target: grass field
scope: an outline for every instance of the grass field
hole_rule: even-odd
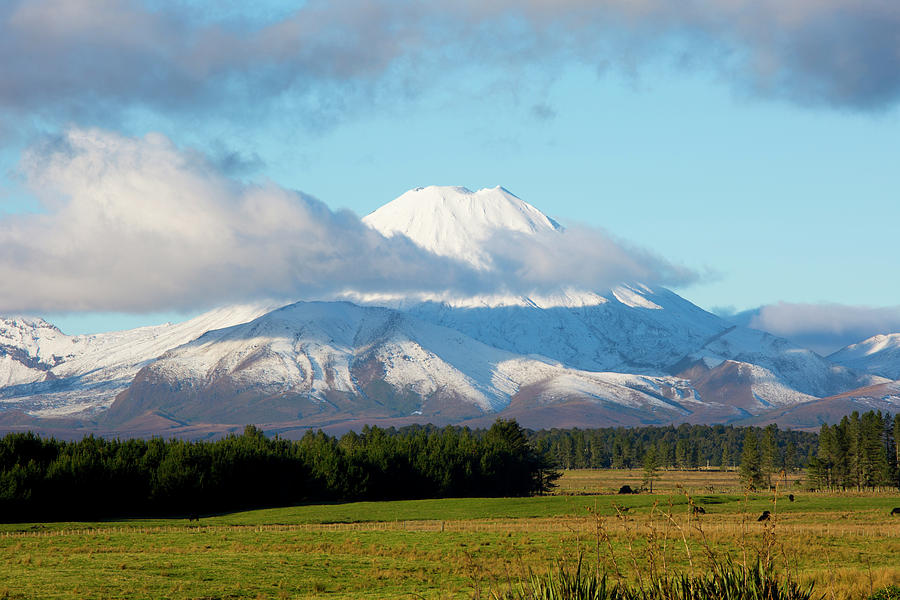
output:
[[[456,499],[305,506],[244,512],[203,518],[199,525],[185,520],[130,520],[90,523],[20,524],[0,525],[0,598],[482,598],[533,569],[540,572],[583,553],[586,559],[632,580],[653,567],[702,570],[708,563],[707,550],[739,559],[767,553],[802,579],[816,578],[819,592],[829,598],[865,598],[873,589],[900,580],[900,518],[887,515],[900,501],[898,494],[808,494],[791,489],[796,502],[767,495],[751,496],[714,492],[694,473],[669,473],[654,486],[662,492],[630,496],[598,495],[626,481],[624,472],[569,472],[562,478],[559,495],[516,499]],[[692,490],[694,502],[706,508],[699,519],[691,517],[687,497],[676,488],[679,483]],[[763,509],[777,513],[775,521],[767,526],[755,520]],[[727,489],[728,480],[709,484]],[[580,491],[594,495],[568,495]]]
[[[737,470],[702,469],[693,471],[659,470],[653,482],[654,493],[685,491],[692,494],[715,493],[742,493],[742,488]],[[563,494],[613,494],[623,485],[628,484],[635,490],[643,486],[644,469],[598,470],[576,469],[563,471],[556,492]],[[803,472],[795,472],[772,480],[786,493],[794,492],[802,489]]]

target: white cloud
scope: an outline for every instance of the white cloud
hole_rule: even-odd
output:
[[[401,240],[389,241],[364,227],[352,213],[332,211],[315,199],[271,184],[245,185],[225,177],[199,154],[178,151],[167,138],[156,133],[137,140],[98,130],[72,130],[62,139],[32,150],[22,162],[28,184],[43,201],[46,213],[4,217],[0,222],[0,306],[5,311],[64,310],[112,310],[139,311],[213,304],[248,297],[285,297],[314,294],[352,284],[400,286],[417,279],[425,285],[441,283],[461,286],[467,270],[413,250]]]
[[[877,334],[900,332],[900,307],[876,307],[852,306],[826,303],[812,304],[781,302],[764,306],[744,314],[743,318],[748,326],[791,339],[823,354],[829,354],[847,345],[858,342]]]
[[[487,245],[492,261],[505,284],[512,289],[530,289],[553,292],[568,284],[576,284],[586,290],[604,290],[623,282],[660,283],[667,285],[687,285],[699,278],[694,270],[675,265],[647,251],[632,247],[599,229],[576,225],[565,228],[563,233],[547,231],[534,235],[513,232],[496,234]]]
[[[683,283],[693,275],[645,252],[628,248],[599,231],[576,228],[555,236],[529,239],[505,235],[492,241],[493,271],[477,271],[464,264],[426,252],[402,236],[384,238],[347,211],[334,212],[314,198],[270,183],[245,184],[225,176],[214,163],[196,152],[179,150],[167,137],[154,133],[138,139],[95,129],[73,129],[64,136],[33,147],[22,160],[22,169],[27,184],[42,203],[44,213],[0,217],[0,308],[1,312],[92,311],[143,311],[194,308],[253,298],[321,298],[350,289],[363,292],[451,292],[458,294],[493,292],[527,292],[565,286],[578,286],[598,290],[620,282]]]

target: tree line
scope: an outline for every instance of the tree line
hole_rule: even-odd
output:
[[[737,468],[743,485],[751,489],[768,489],[779,474],[806,469],[806,487],[815,490],[900,488],[900,414],[893,416],[875,410],[861,414],[854,412],[833,426],[823,425],[818,433],[784,430],[773,424],[763,427],[739,427],[728,425],[687,425],[658,427],[581,429],[556,429],[531,432],[531,438],[538,450],[546,455],[561,468],[644,468],[644,486],[651,489],[660,469]]]
[[[266,437],[260,429],[248,425],[241,435],[231,435],[218,441],[192,441],[153,439],[111,440],[90,436],[76,442],[45,439],[31,433],[9,434],[0,439],[0,521],[84,519],[150,515],[187,516],[243,509],[328,501],[407,499],[434,497],[490,496],[520,496],[548,491],[557,475],[544,455],[536,451],[517,422],[498,420],[489,430],[476,432],[461,428],[419,428],[396,432],[368,426],[359,433],[350,432],[339,438],[320,432],[308,432],[299,442]]]
[[[777,425],[771,424],[761,429],[755,428],[745,428],[740,453],[739,475],[743,485],[752,490],[767,489],[772,486],[776,475],[783,475],[797,470],[801,465],[807,465],[814,455],[814,446],[810,447],[806,458],[799,462],[790,456],[795,452],[790,443],[781,449],[778,442],[779,432]]]
[[[774,424],[764,428],[705,425],[627,428],[524,430],[514,421],[499,420],[488,430],[475,431],[459,427],[412,426],[398,430],[370,427],[338,437],[311,431],[298,441],[268,438],[255,426],[220,440],[196,442],[155,439],[108,440],[91,436],[72,443],[23,432],[0,437],[0,521],[104,518],[145,515],[187,515],[325,501],[374,500],[478,496],[519,496],[549,491],[559,475],[557,468],[641,468],[650,487],[659,469],[738,468],[744,485],[759,490],[771,485],[774,474],[807,468],[807,485],[812,489],[873,489],[900,486],[900,417],[870,411],[862,415],[855,412],[833,426],[823,425],[819,434],[781,430]]]
[[[765,428],[724,425],[693,425],[683,424],[679,426],[651,426],[634,428],[556,429],[532,432],[532,439],[539,450],[555,460],[560,468],[641,468],[651,460],[658,469],[696,469],[702,467],[736,468],[741,462],[747,433],[752,432],[758,439],[765,439],[766,467],[772,471],[783,469],[789,471],[803,468],[817,448],[817,435],[812,433],[779,429],[775,424]]]
[[[826,490],[871,490],[893,487],[900,488],[900,414],[893,416],[879,412],[870,411],[860,415],[857,411],[843,418],[837,425],[822,425],[819,435],[818,453],[808,462],[808,477],[810,488]]]

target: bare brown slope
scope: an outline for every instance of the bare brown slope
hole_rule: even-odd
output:
[[[690,367],[677,375],[689,380],[705,401],[744,410],[758,409],[760,405],[752,391],[753,379],[748,370],[744,368],[742,364],[734,361],[725,361],[711,370],[700,360]]]
[[[787,427],[800,430],[818,430],[822,424],[833,424],[839,422],[841,418],[855,411],[863,412],[877,410],[894,414],[900,412],[900,381],[894,381],[849,391],[841,394],[785,408],[775,409],[759,415],[738,421],[737,425],[765,425],[776,422],[780,427]]]

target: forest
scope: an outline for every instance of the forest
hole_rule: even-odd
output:
[[[87,519],[127,516],[188,516],[262,507],[340,501],[464,497],[520,496],[550,492],[561,468],[643,468],[649,485],[659,469],[737,468],[746,487],[759,490],[771,486],[774,474],[807,469],[806,488],[815,490],[900,488],[900,415],[854,412],[833,426],[823,425],[819,434],[779,429],[776,425],[749,427],[689,425],[631,428],[525,430],[514,421],[499,420],[486,431],[457,427],[412,426],[401,429],[370,427],[338,437],[310,431],[297,441],[268,437],[257,426],[247,426],[241,434],[214,441],[165,440],[161,438],[113,440],[90,436],[74,443],[44,438],[31,433],[11,433],[0,439],[0,521]]]
[[[809,461],[807,473],[809,484],[812,489],[833,490],[869,490],[894,487],[900,488],[900,412],[893,417],[879,412],[870,411],[861,415],[856,411],[833,426],[822,425],[819,435],[818,453]]]
[[[319,432],[308,432],[299,442],[267,437],[257,427],[247,426],[241,435],[231,435],[219,441],[190,442],[178,440],[149,439],[110,440],[89,436],[75,443],[44,439],[30,433],[8,434],[0,440],[0,521],[93,519],[117,516],[191,516],[244,509],[315,502],[481,496],[523,496],[548,490],[556,475],[546,457],[534,451],[523,430],[516,422],[498,420],[491,428],[476,435],[464,428],[414,429],[399,432],[370,427],[338,438]]]
[[[658,469],[730,468],[739,470],[743,484],[752,489],[764,489],[771,485],[775,474],[806,469],[806,488],[813,490],[850,490],[900,488],[900,416],[870,411],[860,415],[857,411],[845,417],[836,425],[822,425],[819,434],[779,429],[774,423],[765,427],[740,427],[729,425],[687,425],[659,427],[543,430],[530,433],[536,449],[562,468],[644,468],[648,481]]]
[[[740,463],[748,431],[765,444],[772,470],[793,470],[803,468],[815,453],[818,443],[816,434],[802,431],[780,430],[775,424],[763,428],[726,425],[695,425],[683,424],[679,426],[652,426],[633,428],[618,427],[614,428],[588,429],[544,430],[532,433],[532,438],[538,450],[551,456],[561,468],[642,468],[649,453],[659,468],[688,470],[703,467],[737,467]]]

